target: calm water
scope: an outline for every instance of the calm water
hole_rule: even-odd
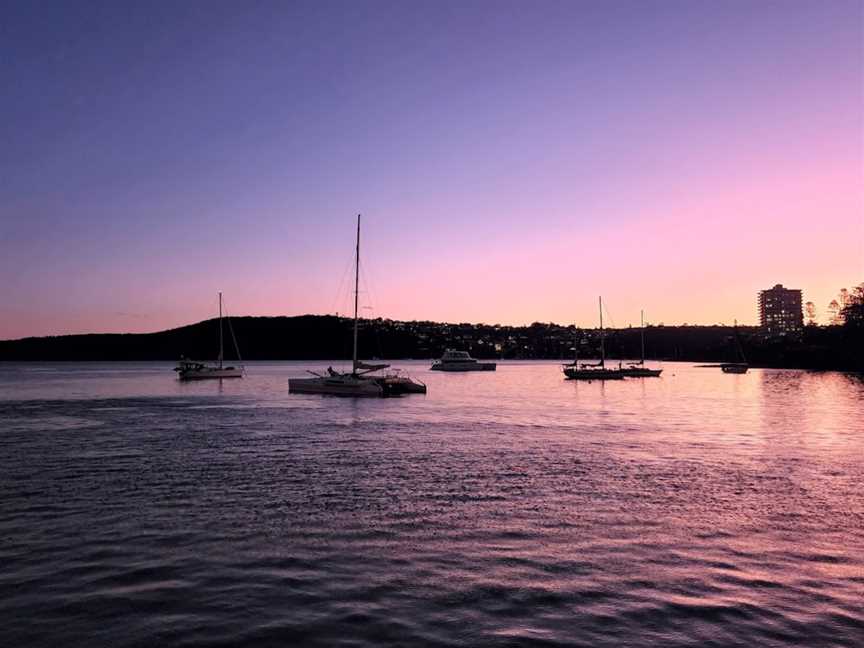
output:
[[[496,373],[449,375],[406,363],[429,387],[429,395],[383,400],[346,400],[287,394],[287,378],[309,365],[293,363],[252,364],[242,382],[180,384],[165,363],[0,366],[0,646],[422,645],[727,646],[863,646],[864,626],[864,381],[843,374],[756,370],[739,377],[681,364],[666,364],[663,378],[606,383],[565,383],[554,363],[504,363]]]

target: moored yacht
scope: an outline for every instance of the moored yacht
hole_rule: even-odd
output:
[[[623,379],[625,375],[622,369],[609,369],[605,367],[605,339],[603,326],[602,307],[602,296],[599,300],[600,316],[600,360],[596,363],[579,363],[578,356],[578,344],[575,348],[575,353],[573,362],[563,366],[563,372],[566,379],[577,380],[612,380]]]
[[[242,378],[244,373],[244,367],[224,366],[222,302],[222,293],[219,291],[219,352],[216,364],[208,364],[188,359],[181,356],[178,366],[174,369],[178,374],[178,379],[183,380]],[[238,360],[241,357],[229,318],[228,324]]]
[[[389,370],[379,377],[377,376],[373,378],[382,387],[385,396],[390,395],[399,395],[409,393],[421,393],[425,394],[427,390],[425,383],[412,378],[398,369],[392,369],[388,367]]]
[[[460,372],[471,371],[494,371],[496,368],[496,363],[492,362],[481,362],[471,357],[467,352],[450,349],[448,349],[439,360],[434,361],[431,370]]]
[[[242,368],[238,368],[231,366],[215,366],[182,358],[175,369],[178,374],[178,379],[185,380],[216,379],[231,378],[242,378],[244,373]]]
[[[307,378],[289,379],[289,393],[295,393],[361,397],[377,397],[401,395],[408,393],[426,393],[426,385],[409,377],[394,369],[380,376],[377,372],[390,368],[388,364],[366,364],[358,359],[358,322],[360,233],[360,214],[357,216],[357,232],[355,256],[355,281],[352,372],[340,373],[329,367],[326,374],[308,371],[313,377]]]
[[[330,367],[325,375],[309,371],[313,378],[289,379],[289,393],[318,394],[340,396],[365,397],[380,397],[384,395],[383,387],[372,379],[354,372],[348,373],[338,373]]]
[[[616,380],[625,378],[623,371],[619,369],[609,369],[598,363],[592,364],[584,363],[580,365],[565,365],[563,370],[566,378],[572,380]]]
[[[640,360],[638,363],[634,362],[629,363],[626,367],[619,367],[619,370],[623,373],[625,377],[658,377],[662,374],[662,369],[652,369],[645,366],[645,350],[644,327],[644,311],[640,311],[640,325],[641,349]]]
[[[733,349],[734,358],[733,362],[724,363],[720,365],[721,371],[728,374],[747,374],[749,367],[738,335],[737,326],[737,319],[734,323],[734,351]]]

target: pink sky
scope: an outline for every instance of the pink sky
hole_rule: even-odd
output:
[[[637,324],[641,307],[655,324],[757,322],[756,293],[777,283],[803,290],[822,316],[841,288],[864,282],[864,9],[859,2],[707,5],[673,2],[615,10],[593,3],[551,3],[543,10],[522,5],[433,8],[376,6],[306,9],[302,27],[276,4],[252,12],[205,15],[181,9],[137,22],[121,12],[91,16],[57,7],[58,16],[12,16],[8,137],[0,156],[2,237],[0,241],[0,339],[61,333],[155,331],[209,318],[221,289],[232,315],[288,315],[350,311],[343,278],[353,254],[354,216],[363,212],[364,314],[391,318],[519,324],[542,320],[596,326],[596,298],[602,294],[614,325]]]

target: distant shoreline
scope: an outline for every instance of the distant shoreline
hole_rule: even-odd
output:
[[[18,364],[54,364],[121,363],[149,363],[172,364],[177,363],[177,358],[135,359],[137,360],[119,359],[21,359],[12,360],[0,358],[0,366]],[[311,363],[331,363],[335,365],[350,362],[351,358],[302,358],[256,358],[241,360],[225,360],[229,364],[244,364],[276,362]],[[785,366],[755,364],[749,363],[750,369],[763,369],[817,372],[834,372],[864,375],[864,369],[833,368],[784,365]],[[498,362],[503,364],[534,363],[545,363],[552,366],[568,362],[568,359],[534,358],[498,358]],[[716,363],[706,364],[698,364],[705,361],[693,360],[653,359],[648,358],[646,364],[668,363],[685,364],[694,368],[711,369],[719,368],[720,364]],[[435,358],[374,358],[382,362],[394,364],[404,362],[431,363]],[[619,362],[619,358],[608,358],[607,365],[615,365]],[[630,358],[621,358],[625,364],[636,359]],[[585,358],[586,363],[597,359]]]
[[[447,348],[466,350],[478,359],[571,361],[574,344],[578,340],[581,358],[590,359],[599,353],[599,332],[595,329],[583,329],[551,323],[535,323],[525,327],[478,324],[460,324],[376,319],[361,321],[359,344],[362,358],[438,359]],[[212,359],[218,356],[219,320],[211,319],[187,326],[153,333],[94,334],[36,337],[0,341],[0,361],[82,361],[176,361],[182,356],[198,359]],[[243,360],[342,361],[351,357],[352,320],[334,316],[305,315],[293,317],[232,317],[230,321]],[[737,327],[751,367],[853,371],[864,371],[864,346],[841,326],[827,327],[806,327],[800,339],[764,339],[756,327]],[[720,325],[658,326],[645,327],[646,360],[650,361],[716,363],[730,361],[732,327]],[[606,356],[612,362],[640,357],[640,329],[607,329],[605,338]],[[232,346],[226,344],[226,358],[237,359]]]

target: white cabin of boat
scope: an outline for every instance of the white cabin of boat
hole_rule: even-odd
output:
[[[441,371],[494,371],[496,368],[496,363],[492,362],[481,362],[471,357],[468,352],[451,349],[447,349],[439,360],[434,361],[430,369]]]

